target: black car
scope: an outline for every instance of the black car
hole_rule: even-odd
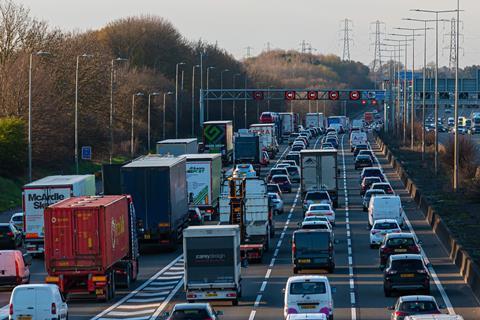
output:
[[[287,160],[294,160],[296,162],[297,166],[300,164],[300,153],[298,152],[289,152],[285,158]]]
[[[0,249],[4,249],[8,250],[9,249],[14,250],[22,247],[23,240],[23,236],[21,232],[15,228],[15,226],[9,223],[0,223]]]
[[[412,295],[408,296],[403,296],[398,299],[395,305],[388,308],[390,310],[392,310],[391,320],[404,320],[407,316],[418,315],[425,315],[440,314],[442,313],[434,297],[426,295]]]
[[[423,257],[419,254],[395,254],[390,256],[384,271],[384,293],[386,297],[390,297],[393,291],[412,291],[416,292],[420,291],[424,294],[430,294],[430,277],[428,269],[424,262]]]
[[[267,193],[276,193],[280,195],[282,194],[282,192],[279,185],[277,184],[270,183],[268,184],[267,185]]]
[[[353,152],[354,157],[356,157],[362,149],[363,150],[367,150],[369,149],[368,145],[364,144],[359,144],[355,146],[355,148]]]
[[[420,253],[420,248],[419,243],[417,243],[413,234],[409,233],[392,233],[386,235],[379,249],[380,267],[383,268],[387,262],[390,255],[395,254],[416,254]]]
[[[360,188],[360,195],[363,196],[366,192],[366,191],[370,189],[370,188],[373,183],[377,183],[382,181],[380,177],[365,177],[362,181]]]
[[[379,177],[383,183],[384,182],[386,181],[383,171],[380,167],[365,167],[367,168],[363,168],[363,169],[360,176],[360,183],[362,182],[365,177]]]
[[[312,269],[327,268],[329,273],[333,273],[335,268],[334,251],[334,242],[332,232],[328,230],[316,229],[301,229],[293,232],[292,243],[292,251],[293,273],[296,274],[301,270],[306,269]]]
[[[371,157],[372,161],[374,161],[375,157],[373,151],[370,149],[366,149],[368,150],[360,150],[357,156],[362,155],[367,155]]]
[[[367,167],[371,167],[373,164],[371,157],[368,155],[358,155],[355,159],[355,170],[357,170],[359,168]]]

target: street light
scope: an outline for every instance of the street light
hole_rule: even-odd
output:
[[[75,154],[74,152],[75,158],[76,173],[78,176],[79,172],[79,167],[78,146],[78,88],[79,68],[79,64],[80,58],[89,58],[93,57],[93,55],[85,53],[81,55],[77,55],[76,60],[75,86],[75,109],[74,113],[75,113],[74,117],[75,137],[74,136],[75,144]]]
[[[411,149],[413,152],[414,146],[414,130],[415,110],[415,76],[415,36],[421,36],[414,33],[419,30],[423,30],[423,28],[405,28],[401,27],[403,28],[396,28],[394,29],[401,30],[412,31],[412,80],[411,101]]]
[[[29,86],[28,109],[28,178],[30,183],[32,180],[32,77],[33,59],[33,55],[42,57],[51,55],[50,53],[45,51],[38,51],[38,52],[30,54],[29,63]]]
[[[245,71],[244,78],[244,87],[245,91],[244,93],[245,97],[244,102],[244,128],[247,129],[247,90],[247,83],[248,81],[247,74]]]
[[[223,73],[231,71],[229,69],[225,69],[220,72],[221,92],[220,98],[221,110],[221,120],[223,120],[223,88]]]
[[[153,96],[157,96],[161,95],[157,92],[153,92],[148,95],[148,109],[147,114],[148,112],[147,121],[147,137],[148,141],[147,144],[148,148],[148,152],[152,151],[151,150],[151,97]]]
[[[143,96],[145,95],[141,92],[138,92],[132,95],[131,121],[131,156],[132,160],[134,156],[134,111],[135,101],[135,97]]]
[[[236,115],[236,99],[233,99],[232,104],[232,110],[233,126],[235,129]],[[239,73],[237,73],[233,75],[233,84],[232,82],[233,89],[236,89],[236,77],[241,77],[241,74]]]
[[[207,96],[206,105],[207,103],[206,110],[206,115],[207,121],[210,120],[209,115],[209,101],[208,97],[209,83],[210,70],[212,70],[216,68],[213,66],[209,66],[208,68],[207,66],[206,77],[206,84]]]
[[[194,65],[192,68],[192,89],[191,93],[192,97],[192,111],[191,109],[192,115],[191,123],[192,127],[192,131],[191,133],[192,139],[195,135],[195,126],[194,122],[195,116],[195,108],[194,110],[195,102],[195,70],[196,68],[200,68],[200,65]]]
[[[165,136],[166,120],[166,95],[171,95],[174,93],[170,91],[165,93],[164,92],[163,99],[163,110],[162,117],[163,115],[162,135],[164,141],[166,136],[166,134]]]
[[[180,65],[185,65],[184,61],[176,64],[175,77],[175,137],[178,138],[178,70]]]
[[[114,144],[113,123],[114,108],[113,108],[114,86],[115,66],[115,62],[129,61],[127,59],[119,57],[118,57],[116,58],[111,60],[111,77],[110,98],[110,117],[109,121],[110,133],[110,150],[109,161],[110,165],[112,163]]]
[[[435,108],[434,106],[435,124],[435,131],[434,152],[434,171],[436,175],[438,172],[438,124],[437,126],[438,118],[438,59],[438,51],[439,53],[438,46],[438,21],[449,21],[445,19],[439,20],[439,14],[456,12],[456,10],[433,10],[415,9],[411,9],[410,11],[426,13],[434,13],[436,17],[434,20],[427,20],[427,22],[431,22],[435,21],[436,25],[435,29],[436,31],[436,56],[435,61],[436,59],[435,68],[435,89],[434,100]]]

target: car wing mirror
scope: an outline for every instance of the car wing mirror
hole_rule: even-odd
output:
[[[418,245],[423,245],[423,241],[422,240],[418,240],[417,244],[418,242]]]
[[[282,290],[282,293],[285,293],[286,289],[284,287]]]
[[[388,305],[387,310],[394,310],[394,306],[389,306]]]

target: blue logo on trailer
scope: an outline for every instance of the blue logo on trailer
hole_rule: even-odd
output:
[[[81,156],[82,160],[91,160],[92,158],[92,147],[90,146],[82,146],[81,152]]]

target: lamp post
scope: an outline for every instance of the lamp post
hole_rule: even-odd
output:
[[[236,99],[234,98],[232,102],[232,114],[233,126],[235,130],[236,120]],[[240,77],[242,75],[239,73],[235,73],[233,76],[233,81],[232,85],[233,89],[236,89],[236,77]]]
[[[435,62],[435,82],[434,105],[435,129],[434,135],[435,133],[434,146],[434,171],[436,175],[438,172],[438,112],[438,60],[439,55],[438,44],[438,21],[448,21],[450,20],[443,19],[439,20],[439,14],[456,12],[453,10],[432,10],[416,9],[412,9],[411,11],[427,13],[434,13],[436,18],[433,20],[427,20],[427,22],[431,21],[436,23],[435,32],[436,32],[435,41],[436,45]]]
[[[138,92],[132,95],[131,119],[131,145],[130,147],[131,157],[133,160],[134,154],[134,111],[135,101],[135,97],[144,96],[144,94],[140,92]]]
[[[212,66],[208,66],[210,67],[207,67],[206,76],[206,89],[208,93],[209,88],[210,70],[212,70],[216,68]],[[208,95],[207,93],[206,106],[206,115],[207,121],[210,120],[209,115],[209,102]]]
[[[85,53],[81,55],[77,55],[76,60],[75,84],[75,93],[74,120],[74,124],[75,138],[74,136],[75,144],[75,161],[76,173],[78,176],[79,172],[79,167],[78,146],[78,93],[79,71],[79,66],[80,58],[89,58],[93,57],[93,55]]]
[[[246,89],[247,91],[247,84],[248,78],[247,80],[247,75],[245,72],[244,77],[244,86],[245,92],[244,109],[244,128],[247,129],[247,100],[246,98],[247,94]]]
[[[28,108],[28,177],[30,183],[32,180],[32,78],[33,60],[33,56],[49,56],[51,53],[44,51],[38,51],[38,52],[30,54],[29,61],[29,85]]]
[[[192,68],[192,86],[191,97],[192,101],[191,110],[192,116],[191,120],[192,130],[191,134],[192,138],[195,136],[195,125],[194,121],[195,117],[195,76],[195,70],[196,68],[200,68],[200,65],[194,65]]]
[[[178,138],[178,71],[180,65],[185,65],[184,61],[176,64],[175,77],[175,137]]]
[[[111,76],[110,97],[110,115],[109,119],[110,141],[110,150],[109,161],[110,165],[112,163],[114,144],[113,123],[114,107],[113,109],[114,88],[115,66],[115,62],[129,61],[128,60],[128,59],[117,57],[116,59],[112,59],[111,62]]]
[[[166,136],[166,101],[166,97],[167,95],[171,95],[174,93],[170,91],[163,94],[163,107],[162,118],[163,116],[162,123],[162,140],[165,140]]]
[[[220,116],[221,120],[223,120],[223,73],[231,71],[229,69],[225,69],[220,72],[220,84],[221,88],[220,103],[220,111],[221,115]]]
[[[153,92],[148,95],[148,101],[147,120],[147,145],[148,151],[150,154],[151,148],[151,97],[154,96],[159,96],[159,93],[157,92]]]

